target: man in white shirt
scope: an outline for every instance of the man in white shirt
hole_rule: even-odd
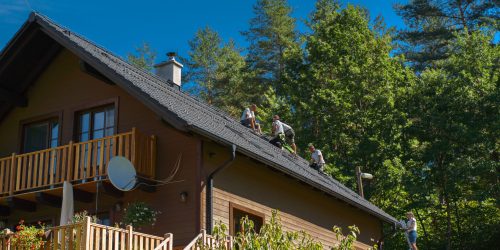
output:
[[[293,129],[287,124],[280,121],[280,117],[278,115],[274,115],[273,117],[272,132],[273,139],[270,140],[270,143],[280,148],[282,148],[283,139],[281,138],[284,134],[284,138],[288,144],[292,147],[294,155],[297,151],[295,141],[294,143],[294,138],[295,134]]]
[[[310,153],[311,151],[311,156],[310,167],[320,171],[323,171],[323,167],[325,164],[324,157],[323,159],[322,153],[319,149],[315,149],[314,145],[311,143],[308,144]]]
[[[241,124],[249,128],[253,128],[252,129],[260,134],[261,134],[260,124],[257,123],[255,113],[257,106],[254,104],[252,104],[249,108],[245,108],[240,119]]]

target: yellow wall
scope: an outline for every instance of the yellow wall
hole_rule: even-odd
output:
[[[254,161],[245,156],[238,154],[234,163],[218,174],[214,180],[214,221],[221,221],[225,224],[229,224],[230,203],[236,204],[264,214],[267,221],[271,216],[272,209],[278,210],[282,220],[283,227],[288,230],[300,231],[304,230],[320,241],[326,246],[331,246],[334,242],[334,235],[331,230],[334,225],[341,226],[347,233],[347,226],[352,225],[358,226],[361,232],[359,236],[357,245],[361,250],[374,245],[381,236],[381,223],[379,219],[317,190],[313,189],[309,186]],[[210,173],[216,166],[220,166],[229,156],[229,148],[223,148],[207,141],[204,145],[204,173]],[[204,226],[204,209],[202,209],[202,226]],[[204,193],[202,199],[202,205],[205,206]]]

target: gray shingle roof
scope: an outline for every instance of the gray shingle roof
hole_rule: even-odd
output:
[[[47,34],[77,55],[127,91],[141,100],[147,105],[175,127],[187,131],[192,131],[227,145],[235,144],[239,152],[262,162],[276,169],[302,181],[310,185],[369,213],[389,223],[396,223],[397,220],[334,179],[310,168],[307,161],[301,158],[296,158],[272,145],[249,130],[221,111],[180,91],[155,75],[138,69],[116,56],[79,35],[57,24],[46,17],[39,14],[33,14],[29,20],[38,23]]]

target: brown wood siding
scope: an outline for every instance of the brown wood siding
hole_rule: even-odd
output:
[[[357,225],[360,229],[361,233],[356,244],[357,249],[366,249],[370,246],[374,245],[381,236],[381,222],[375,217],[370,215],[365,212],[310,187],[296,180],[277,172],[242,155],[238,154],[234,163],[215,177],[214,182],[214,222],[220,221],[229,225],[230,207],[230,202],[264,214],[266,221],[270,218],[273,209],[277,209],[281,218],[283,226],[286,230],[292,230],[297,231],[304,230],[327,246],[331,246],[334,242],[334,235],[330,229],[335,225],[343,227],[345,233],[348,225]],[[221,164],[229,155],[229,149],[222,148],[212,143],[204,143],[204,164],[205,172],[208,173]],[[205,197],[203,193],[202,198],[201,222],[204,228],[205,222]]]
[[[195,199],[196,195],[195,183],[200,161],[201,149],[199,139],[180,132],[168,126],[155,114],[145,106],[116,85],[109,85],[81,71],[78,57],[64,49],[30,88],[26,95],[29,101],[27,108],[14,108],[0,123],[0,156],[7,156],[19,149],[19,135],[20,121],[47,114],[57,112],[62,113],[61,136],[60,140],[62,144],[66,144],[73,139],[74,129],[77,124],[73,121],[76,112],[82,109],[107,103],[114,103],[116,99],[118,104],[118,133],[130,131],[134,127],[144,134],[157,136],[157,176],[162,179],[169,174],[179,154],[183,153],[181,168],[175,179],[183,181],[156,188],[156,193],[147,193],[140,191],[129,192],[121,199],[111,198],[102,200],[99,206],[103,209],[111,207],[115,202],[122,201],[125,205],[129,202],[136,201],[146,201],[162,212],[159,216],[157,225],[153,228],[144,228],[144,232],[159,235],[169,232],[174,233],[176,246],[187,243],[198,233],[199,227],[198,220],[199,212],[197,208],[199,200]],[[16,211],[8,218],[10,222],[23,218],[53,217],[58,218],[59,209],[41,206],[35,214],[23,213]],[[188,200],[184,204],[180,200],[180,192],[188,192]],[[94,205],[82,205],[79,207],[91,209]]]

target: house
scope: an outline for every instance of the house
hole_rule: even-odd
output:
[[[159,76],[135,68],[112,53],[42,15],[33,13],[2,51],[0,55],[0,217],[6,227],[13,227],[21,218],[28,222],[42,221],[48,224],[58,225],[63,181],[73,183],[76,211],[86,210],[98,216],[103,224],[112,225],[119,222],[126,204],[138,201],[146,202],[161,212],[154,226],[141,228],[142,232],[160,236],[172,232],[175,246],[185,246],[203,229],[210,230],[214,223],[220,221],[228,225],[231,234],[238,230],[239,218],[247,215],[258,225],[269,218],[273,209],[278,209],[285,229],[304,230],[326,245],[332,245],[335,241],[331,228],[335,225],[342,226],[357,225],[362,233],[355,244],[358,249],[367,249],[381,238],[383,222],[394,226],[397,220],[330,177],[308,167],[308,161],[293,157],[270,144],[221,111],[182,92],[179,87],[181,65],[172,58],[158,65]],[[110,185],[105,166],[116,154],[130,159],[145,184],[125,193]],[[158,185],[150,179],[161,180],[171,176],[178,158],[181,162],[172,182],[165,185]]]

